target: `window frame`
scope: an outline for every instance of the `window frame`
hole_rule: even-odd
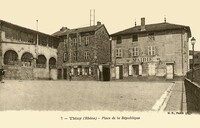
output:
[[[117,48],[116,51],[116,58],[122,58],[123,56],[123,49],[121,48]]]
[[[155,51],[156,47],[154,46],[148,46],[148,55],[151,55],[152,56],[156,54],[156,49]]]
[[[134,57],[139,56],[139,48],[137,47],[133,47],[132,50],[132,56]]]

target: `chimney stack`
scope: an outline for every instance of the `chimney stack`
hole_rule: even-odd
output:
[[[143,16],[141,19],[141,31],[145,31],[145,18]]]
[[[99,21],[97,21],[97,25],[101,25],[101,22]]]

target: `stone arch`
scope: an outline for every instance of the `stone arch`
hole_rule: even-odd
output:
[[[46,68],[46,64],[47,60],[45,56],[43,55],[38,55],[38,57],[36,61],[36,67],[39,68]]]
[[[49,68],[56,68],[56,59],[53,57],[52,56],[49,60]]]
[[[14,65],[18,64],[18,56],[17,52],[16,52],[13,50],[9,50],[5,52],[4,55],[4,64],[7,65]]]
[[[24,52],[26,53],[23,53],[21,58],[22,66],[32,66],[33,55],[29,52]]]

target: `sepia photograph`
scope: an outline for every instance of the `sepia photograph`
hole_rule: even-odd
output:
[[[22,123],[24,128],[33,123],[32,127],[72,127],[76,128],[105,127],[110,127],[114,128],[119,127],[163,127],[198,126],[200,110],[200,32],[199,28],[200,18],[198,15],[199,9],[197,0],[184,1],[178,0],[171,0],[165,1],[153,0],[149,1],[145,0],[138,1],[134,0],[115,1],[113,0],[76,0],[72,1],[66,0],[54,0],[50,1],[46,0],[17,0],[19,1],[9,0],[5,1],[0,0],[1,5],[0,11],[0,119],[4,122],[1,126],[8,127],[19,127]],[[158,124],[158,120],[163,120],[159,123]]]

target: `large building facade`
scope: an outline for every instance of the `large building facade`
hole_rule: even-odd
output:
[[[145,18],[141,18],[141,25],[137,26],[115,33],[111,35],[112,39],[112,62],[111,75],[112,79],[120,79],[127,78],[151,76],[162,77],[168,79],[172,79],[177,76],[184,76],[189,68],[189,61],[188,63],[189,54],[188,41],[191,36],[191,32],[189,27],[187,26],[171,24],[166,22],[146,25],[145,22]]]
[[[6,72],[5,73],[5,79],[57,79],[57,48],[59,44],[59,39],[50,35],[49,35],[36,31],[16,25],[0,20],[0,66],[4,68]]]
[[[58,79],[69,79],[69,72],[73,73],[72,74],[73,80],[110,80],[110,62],[111,60],[109,35],[107,31],[105,26],[99,22],[97,22],[97,25],[85,27],[74,29],[69,29],[65,27],[62,28],[57,32],[52,35],[60,38],[60,43],[58,47]]]

